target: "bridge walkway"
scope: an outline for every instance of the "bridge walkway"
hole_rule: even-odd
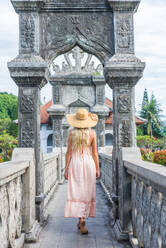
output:
[[[48,223],[41,232],[40,237],[38,242],[33,244],[25,244],[24,248],[86,248],[129,248],[131,247],[128,242],[118,242],[115,237],[114,232],[110,225],[109,221],[110,205],[106,198],[102,188],[98,182],[97,185],[97,191],[96,204],[97,208],[96,214],[96,218],[90,218],[86,221],[89,232],[89,235],[81,235],[79,230],[77,228],[77,224],[78,220],[74,218],[64,218],[64,211],[65,203],[67,192],[67,183],[63,184],[64,185],[59,185],[52,200],[50,202],[47,211],[49,215]]]

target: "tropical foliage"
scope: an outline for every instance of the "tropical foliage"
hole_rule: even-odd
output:
[[[144,118],[146,121],[146,122],[142,127],[142,135],[147,135],[151,136],[162,137],[162,128],[163,124],[161,120],[161,115],[159,114],[163,111],[160,109],[160,105],[157,101],[153,93],[149,101],[148,96],[147,89],[145,89],[143,98],[142,105],[140,113],[140,117]],[[139,132],[140,134],[140,131]]]
[[[17,139],[16,139],[12,136],[8,135],[10,134],[5,133],[1,135],[0,136],[0,160],[1,162],[8,161],[11,159],[12,154],[12,150],[16,147],[17,147]]]
[[[4,93],[0,93],[0,162],[7,161],[11,159],[12,151],[12,149],[16,147],[17,146],[18,126],[12,122],[18,118],[17,110],[18,106],[18,101],[17,97],[12,94]]]
[[[155,163],[166,166],[166,150],[158,150],[154,152],[153,153],[151,149],[147,149],[141,148],[140,151],[141,149],[141,153],[142,159],[146,161]]]
[[[163,151],[155,151],[154,154],[154,162],[158,164],[161,164],[166,166],[166,150],[161,150]]]
[[[137,146],[141,148],[151,149],[153,150],[166,148],[164,147],[165,143],[165,140],[163,139],[159,139],[156,137],[145,135],[143,136],[137,136]]]

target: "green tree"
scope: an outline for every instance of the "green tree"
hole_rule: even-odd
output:
[[[16,119],[18,118],[18,99],[15,95],[4,92],[5,93],[0,93],[0,135],[3,133],[7,133],[12,136],[17,137],[18,135],[18,126],[12,122]]]
[[[140,117],[145,118],[143,119],[147,119],[147,112],[146,107],[149,102],[147,89],[145,87],[144,94],[142,104],[140,113]]]
[[[147,134],[153,136],[161,137],[162,135],[161,130],[161,126],[160,113],[163,111],[160,109],[160,105],[157,101],[153,93],[152,95],[149,104],[147,104],[145,108],[147,112],[148,117],[147,120]]]
[[[146,121],[148,117],[146,107],[149,102],[147,89],[145,88],[143,97],[141,109],[140,113],[140,117],[145,119]],[[139,133],[137,131],[138,135],[141,134],[139,135],[147,134],[147,123],[143,124],[140,128],[139,126]],[[140,130],[140,129],[142,129],[142,133]]]
[[[17,147],[17,143],[18,143],[16,139],[12,136],[8,135],[10,134],[5,133],[1,135],[0,136],[0,158],[1,162],[5,161],[9,161],[11,158],[12,154],[12,150],[16,147]]]
[[[9,94],[5,92],[4,93],[0,93],[0,119],[9,118],[13,121],[13,120],[17,119],[18,115],[17,111],[18,107],[18,100],[17,96],[13,95],[14,94]]]
[[[151,98],[149,102],[148,97],[147,91],[145,88],[144,94],[141,111],[140,112],[140,117],[141,117],[147,120],[147,123],[143,125],[143,134],[152,136],[161,137],[162,135],[161,126],[162,128],[162,123],[160,117],[160,113],[163,111],[160,109],[160,105],[157,101],[153,93],[151,96]]]

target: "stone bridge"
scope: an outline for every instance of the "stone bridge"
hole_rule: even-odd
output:
[[[134,94],[136,84],[142,76],[145,64],[134,55],[134,27],[133,18],[141,0],[26,0],[25,0],[10,0],[19,17],[19,55],[7,64],[11,75],[19,90],[18,124],[19,128],[19,147],[13,151],[12,161],[0,164],[0,248],[42,247],[47,248],[57,247],[62,248],[67,247],[80,248],[85,246],[98,248],[117,247],[166,248],[166,169],[162,166],[142,161],[136,145],[135,110]],[[88,220],[89,233],[86,237],[81,235],[76,228],[76,221],[72,219],[64,219],[63,214],[66,195],[66,184],[64,180],[65,152],[66,135],[68,128],[65,121],[65,114],[74,112],[79,107],[85,107],[90,111],[99,115],[99,121],[96,129],[98,140],[98,148],[100,160],[101,178],[97,183],[97,218]],[[40,92],[42,87],[49,82],[53,85],[52,107],[48,110],[53,127],[53,144],[54,148],[52,153],[43,155],[40,149]],[[113,90],[113,150],[105,146],[105,119],[109,112],[105,105],[105,83]],[[62,68],[53,62],[62,55],[66,56],[66,63],[62,63]],[[97,69],[91,61],[92,54],[101,62]],[[85,64],[81,65],[82,50],[88,54]],[[102,69],[103,75],[95,78],[94,73],[100,73]],[[73,57],[76,62],[72,65]],[[77,57],[80,48],[81,54]],[[55,73],[53,78],[51,72]]]
[[[118,198],[113,191],[113,165],[112,155],[107,151],[99,153],[101,173],[101,177],[97,184],[97,209],[96,218],[91,218],[86,221],[89,229],[89,234],[84,236],[79,233],[76,226],[77,220],[72,218],[68,219],[64,218],[64,209],[67,191],[67,184],[64,180],[64,167],[61,162],[64,155],[56,148],[53,153],[45,155],[42,159],[42,166],[44,178],[44,189],[42,198],[36,197],[35,184],[35,156],[34,149],[30,148],[16,148],[13,153],[12,161],[0,164],[0,248],[6,248],[10,247],[15,248],[27,247],[28,248],[47,248],[58,247],[62,248],[69,247],[77,248],[88,247],[101,248],[114,247],[112,248],[147,247],[162,248],[166,247],[166,168],[162,166],[142,161],[138,148],[122,148],[121,153],[121,160],[119,174],[120,181],[119,186],[119,193]],[[38,216],[38,207],[42,208],[42,218]]]

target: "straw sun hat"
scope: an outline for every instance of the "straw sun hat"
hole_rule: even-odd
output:
[[[85,109],[84,108],[80,108],[80,110],[79,108],[75,114],[68,114],[66,117],[69,124],[74,127],[81,128],[85,128],[92,127],[96,126],[96,125],[98,121],[98,116],[95,114],[93,114],[89,112]]]

